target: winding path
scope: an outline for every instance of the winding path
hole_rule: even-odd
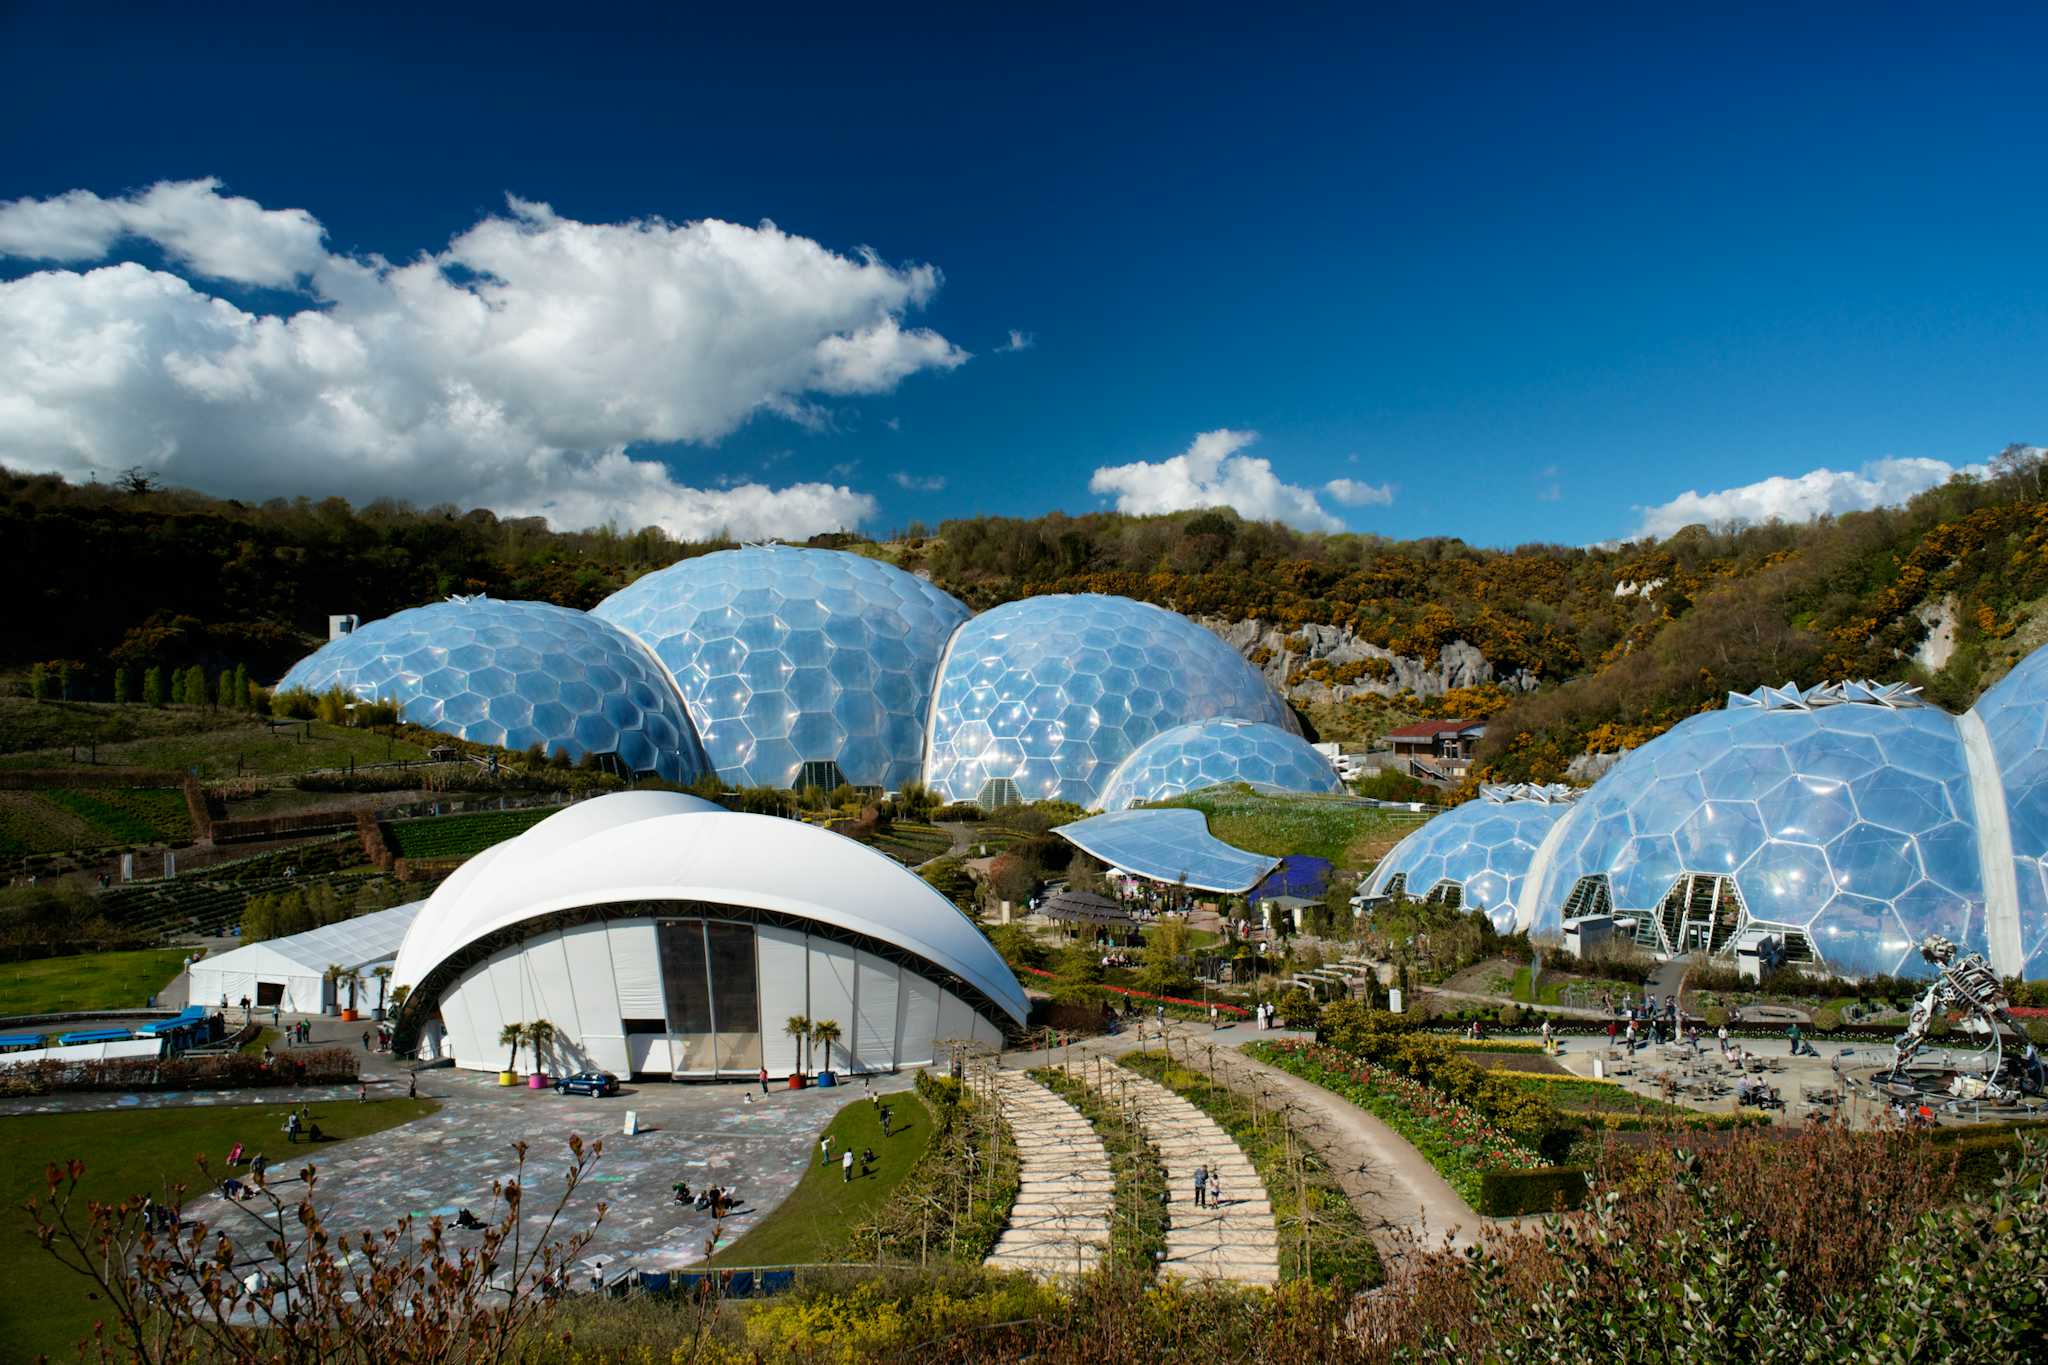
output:
[[[1089,1121],[1063,1099],[1020,1072],[998,1070],[995,1080],[998,1103],[1020,1153],[1020,1188],[1005,1229],[985,1263],[993,1268],[1026,1270],[1043,1278],[1081,1275],[1098,1263],[1108,1242],[1114,1185],[1108,1155]]]

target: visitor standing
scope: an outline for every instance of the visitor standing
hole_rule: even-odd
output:
[[[408,1071],[408,1099],[417,1099],[417,1075],[416,1071]]]
[[[842,1158],[842,1171],[843,1183],[851,1183],[855,1157],[850,1145],[845,1151]]]
[[[769,1074],[764,1064],[759,1071],[759,1081],[763,1095],[769,1094]]]
[[[1614,1046],[1617,1036],[1618,1026],[1615,1018],[1609,1018],[1606,1024],[1606,1029],[1610,1051]]]
[[[1220,1207],[1223,1201],[1220,1169],[1216,1169],[1209,1172],[1208,1185],[1208,1206],[1212,1208]]]
[[[1196,1207],[1205,1207],[1207,1203],[1207,1193],[1209,1181],[1209,1174],[1206,1164],[1198,1165],[1193,1177],[1194,1191],[1194,1200]]]
[[[1729,1051],[1729,1032],[1725,1022],[1717,1028],[1717,1040],[1720,1053],[1723,1059],[1727,1059]]]
[[[1554,1043],[1551,1023],[1546,1017],[1541,1026],[1541,1037],[1544,1051],[1546,1055],[1552,1055],[1554,1051]]]
[[[1632,1017],[1628,1024],[1626,1034],[1626,1044],[1631,1055],[1638,1049],[1638,1032],[1636,1022]]]
[[[821,1141],[821,1164],[829,1165],[831,1161],[832,1138],[828,1133]]]
[[[363,1049],[367,1054],[370,1050],[370,1034],[366,1029],[361,1036],[361,1041]]]

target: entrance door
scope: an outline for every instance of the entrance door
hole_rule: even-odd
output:
[[[255,1001],[256,1006],[263,1008],[278,1006],[282,1004],[286,983],[259,981],[256,986]]]

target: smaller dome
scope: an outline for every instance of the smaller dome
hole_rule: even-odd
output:
[[[1571,808],[1568,801],[1577,794],[1568,788],[1513,786],[1487,788],[1481,797],[1440,814],[1404,838],[1376,867],[1362,890],[1368,896],[1445,897],[1455,889],[1461,907],[1485,913],[1500,933],[1513,931],[1522,885],[1537,851],[1550,830]]]
[[[1212,719],[1171,728],[1147,740],[1119,765],[1102,793],[1101,808],[1110,813],[1138,803],[1158,801],[1216,785],[1239,783],[1270,793],[1333,793],[1345,790],[1331,764],[1304,739],[1270,724],[1232,719]]]
[[[539,745],[549,752],[613,754],[626,769],[689,783],[707,770],[687,715],[657,664],[629,635],[584,613],[546,603],[497,600],[480,596],[454,598],[399,612],[331,641],[287,671],[275,690],[324,693],[336,688],[362,699],[397,703],[403,720],[474,742],[521,750]]]

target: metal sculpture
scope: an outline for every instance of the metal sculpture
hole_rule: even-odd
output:
[[[2043,1071],[2035,1048],[2028,1042],[2021,1055],[2009,1056],[2005,1050],[2003,1030],[2009,1028],[2017,1040],[2028,1037],[2010,1013],[2010,1003],[1998,978],[1983,955],[1974,953],[1958,958],[1956,944],[1941,935],[1929,935],[1920,945],[1921,958],[1936,968],[1937,975],[1910,1014],[1906,1029],[1894,1043],[1892,1067],[1883,1079],[1890,1084],[1927,1088],[1904,1074],[1907,1066],[1926,1046],[1935,1023],[1952,1012],[1962,1012],[1961,1030],[1984,1038],[1975,1068],[1942,1068],[1946,1092],[1956,1098],[2013,1104],[2022,1095],[2043,1093]]]

